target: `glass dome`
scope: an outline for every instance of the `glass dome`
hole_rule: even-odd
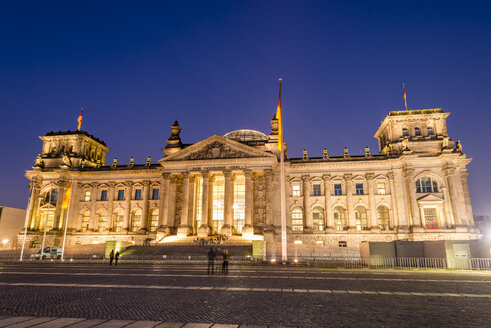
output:
[[[227,138],[240,141],[240,142],[261,141],[267,141],[268,137],[264,134],[258,131],[249,129],[240,129],[238,130],[232,131],[224,135],[225,138]]]

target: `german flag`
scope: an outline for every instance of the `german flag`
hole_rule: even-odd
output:
[[[70,184],[68,189],[66,190],[63,202],[61,208],[64,209],[68,209],[70,198],[71,194],[72,184]]]
[[[281,100],[281,83],[282,79],[280,77],[279,81],[280,83],[279,94],[279,98],[277,110],[275,118],[278,120],[278,150],[282,151],[283,139],[282,117]]]
[[[405,107],[406,110],[408,110],[407,106],[406,95],[405,85],[403,82],[403,92]]]
[[[81,112],[77,120],[78,122],[78,126],[77,130],[80,130],[82,121],[83,113],[83,106],[81,109]]]

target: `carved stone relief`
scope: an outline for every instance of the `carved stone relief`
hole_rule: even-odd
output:
[[[183,159],[197,160],[198,159],[209,159],[230,158],[240,158],[253,157],[248,154],[238,150],[236,150],[225,144],[217,141],[215,141],[202,149],[196,152],[190,154]]]

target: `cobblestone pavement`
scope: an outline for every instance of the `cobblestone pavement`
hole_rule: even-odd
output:
[[[21,320],[8,327],[63,327],[63,322],[73,321],[71,327],[89,327],[92,322],[100,327],[235,327],[259,326],[281,327],[487,327],[491,317],[491,273],[482,272],[341,270],[288,268],[280,266],[232,266],[228,276],[206,274],[206,266],[194,265],[123,265],[116,267],[97,265],[33,263],[15,265],[0,265],[0,320]],[[0,321],[0,327],[7,326]]]

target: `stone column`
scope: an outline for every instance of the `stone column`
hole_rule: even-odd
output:
[[[90,231],[95,231],[97,226],[96,205],[98,187],[95,183],[91,188],[90,197],[90,214],[91,216],[89,222],[89,226],[86,231],[92,230]]]
[[[266,169],[265,172],[266,183],[265,192],[265,199],[266,209],[265,207],[266,215],[266,226],[270,226],[271,227],[273,222],[272,221],[273,214],[272,213],[271,199],[272,181],[274,172],[270,169]]]
[[[32,193],[32,197],[30,201],[32,203],[29,215],[29,219],[28,223],[27,228],[28,229],[34,230],[36,226],[36,222],[37,216],[36,214],[39,207],[40,202],[40,198],[39,196],[41,188],[41,186],[39,182],[35,180],[34,180],[32,181],[31,182],[31,188],[35,188],[30,192]]]
[[[348,229],[351,230],[356,230],[356,219],[353,208],[352,191],[352,175],[350,174],[345,174],[344,177],[346,189],[346,199],[347,213],[347,217]]]
[[[143,184],[143,191],[142,189],[143,195],[142,218],[141,227],[144,231],[149,231],[150,223],[149,216],[148,218],[149,200],[149,189],[150,181],[144,179]]]
[[[395,194],[394,176],[393,172],[389,172],[387,173],[388,179],[388,191],[390,195],[391,203],[391,210],[388,212],[392,214],[390,220],[391,224],[395,227],[397,227],[398,233],[399,231],[403,232],[409,228],[400,226],[398,214],[397,199],[396,201]]]
[[[458,202],[458,196],[455,175],[455,168],[446,168],[444,171],[445,177],[447,181],[449,198],[448,201],[452,205],[452,209],[455,226],[457,229],[463,226],[462,222],[462,218],[459,211]]]
[[[188,225],[189,200],[189,174],[188,172],[184,172],[182,173],[183,179],[183,199],[181,207],[181,222],[177,232],[178,237],[185,237],[189,234],[190,230],[190,228]]]
[[[79,196],[81,185],[81,184],[77,182],[73,182],[72,184],[71,199],[69,203],[69,209],[66,211],[69,211],[69,215],[70,215],[67,222],[67,231],[71,231],[76,230],[74,227],[79,222],[77,222],[79,218],[78,214],[79,210]],[[65,221],[63,221],[62,227],[64,230],[65,222]],[[66,220],[66,217],[63,219]]]
[[[252,197],[252,170],[244,170],[245,182],[245,219],[244,226],[242,230],[242,236],[253,236],[252,215],[253,202]]]
[[[124,216],[123,231],[130,231],[131,229],[130,217],[131,207],[131,202],[132,194],[131,196],[132,190],[132,182],[130,181],[126,181],[125,196],[125,211]]]
[[[377,213],[376,206],[375,196],[374,179],[374,174],[372,173],[368,173],[366,174],[368,194],[369,207],[370,219],[369,223],[371,230],[375,231],[375,233],[378,229]]]
[[[113,214],[114,208],[114,202],[115,194],[114,196],[115,190],[115,183],[116,182],[112,181],[108,183],[109,186],[107,198],[108,200],[108,205],[107,222],[106,229],[112,231],[114,227],[114,221],[113,223],[114,218]]]
[[[458,208],[462,226],[467,227],[470,225],[469,222],[468,213],[467,209],[466,196],[462,182],[460,171],[457,169],[452,176],[453,183],[455,187],[455,192],[458,198],[454,198],[454,202],[457,201],[457,208]]]
[[[210,231],[208,213],[208,206],[209,202],[208,198],[209,194],[209,176],[210,178],[209,172],[204,171],[202,174],[202,195],[201,214],[202,218],[201,219],[201,225],[198,229],[198,237],[204,237],[208,236]]]
[[[415,231],[414,227],[422,227],[422,224],[419,212],[419,208],[416,197],[416,192],[414,183],[414,169],[405,169],[403,172],[404,174],[406,189],[408,192],[411,211],[411,222],[412,220],[411,226],[413,227],[413,231]]]
[[[302,178],[303,184],[303,197],[304,219],[304,233],[312,233],[313,231],[313,220],[309,205],[310,195],[310,176],[308,175],[304,175],[300,178]]]
[[[159,221],[159,227],[158,231],[162,231],[166,235],[170,233],[169,224],[169,220],[168,216],[169,212],[169,193],[170,177],[170,173],[164,172],[162,175],[159,194],[160,198]]]
[[[440,190],[443,194],[444,200],[445,200],[443,205],[444,211],[444,218],[445,227],[443,228],[452,228],[455,224],[453,220],[453,214],[450,202],[448,201],[450,198],[449,192],[447,187],[445,186],[440,186]],[[423,221],[424,215],[422,215],[422,223]]]
[[[231,235],[233,230],[232,231],[233,221],[233,190],[232,175],[230,171],[224,171],[225,182],[224,191],[224,225],[221,227],[220,231],[222,234]]]
[[[324,195],[325,211],[326,225],[326,229],[329,233],[330,232],[334,231],[334,220],[333,213],[331,207],[331,182],[330,180],[331,178],[329,174],[325,174],[327,175],[323,175],[324,187]]]
[[[177,194],[177,190],[178,176],[176,175],[171,175],[170,179],[169,190],[169,194],[168,199],[169,197],[168,210],[168,221],[167,225],[170,229],[175,227],[176,225],[176,214],[177,200],[176,198]]]
[[[191,175],[193,176],[189,176],[189,189],[188,194],[189,192],[188,209],[187,225],[190,229],[191,234],[193,230],[194,211],[195,197],[195,175]]]
[[[393,199],[395,200],[397,207],[399,223],[402,231],[409,229],[409,215],[408,217],[410,211],[408,207],[408,202],[409,198],[407,195],[407,188],[405,187],[404,178],[403,174],[402,169],[394,169],[392,175],[389,171],[389,178],[391,179],[393,186],[392,193],[394,194]]]
[[[215,180],[215,176],[210,175],[208,179],[208,198],[207,196],[208,203],[207,207],[208,227],[210,227],[211,230],[213,226],[213,218],[214,220],[213,213],[213,184]]]
[[[465,202],[466,210],[467,214],[468,224],[471,227],[475,226],[474,220],[473,217],[473,213],[471,203],[469,190],[468,185],[468,171],[464,169],[465,170],[461,170],[460,178],[463,189]]]
[[[57,193],[56,207],[54,215],[54,221],[52,230],[56,230],[60,229],[60,220],[62,220],[61,214],[62,211],[61,206],[63,202],[63,199],[65,195],[65,191],[68,185],[69,184],[65,181],[59,181],[57,190],[58,194]],[[65,210],[62,212],[66,212]]]

